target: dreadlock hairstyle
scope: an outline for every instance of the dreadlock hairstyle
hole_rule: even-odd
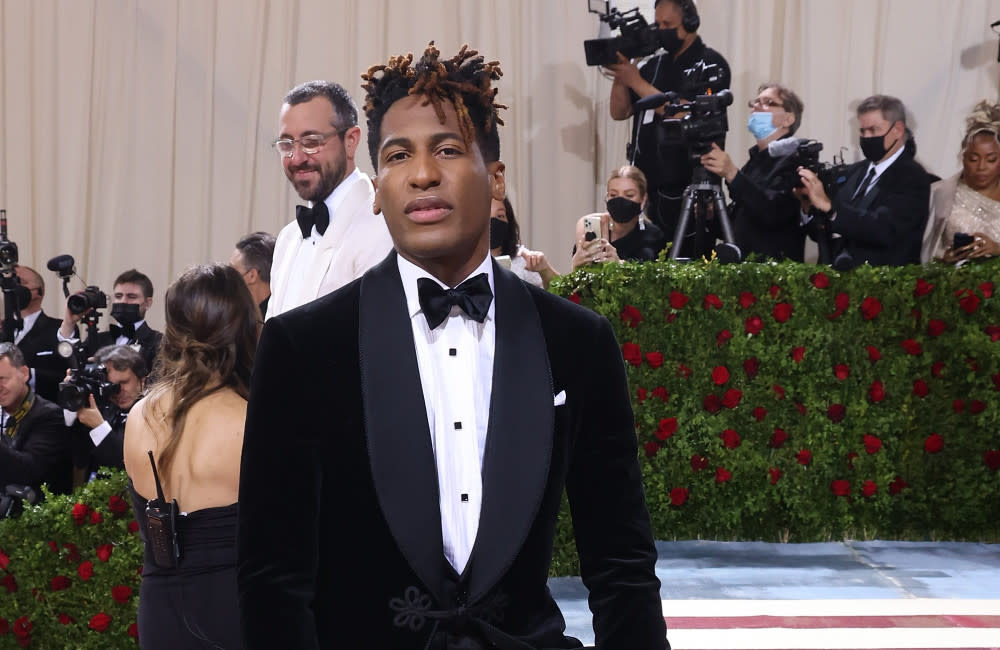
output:
[[[432,104],[441,123],[445,123],[444,102],[450,102],[456,110],[462,135],[467,142],[476,141],[487,164],[499,160],[500,148],[497,126],[504,124],[497,111],[508,107],[494,102],[498,89],[490,86],[503,75],[498,61],[487,62],[478,52],[464,45],[455,57],[442,61],[439,51],[431,40],[420,60],[413,66],[413,53],[390,57],[388,63],[372,66],[362,77],[366,94],[364,109],[367,118],[368,146],[372,162],[377,172],[381,122],[386,112],[393,103],[410,95],[422,95],[425,99],[424,105]]]

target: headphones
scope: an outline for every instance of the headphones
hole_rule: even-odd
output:
[[[697,12],[697,8],[694,4],[693,0],[676,0],[682,11],[682,21],[681,25],[686,32],[691,33],[696,32],[700,25],[700,17]]]

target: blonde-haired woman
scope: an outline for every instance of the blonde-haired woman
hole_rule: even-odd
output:
[[[133,407],[127,422],[124,444],[124,459],[132,490],[133,506],[146,549],[138,611],[139,641],[144,650],[160,648],[241,648],[236,576],[236,522],[241,453],[249,384],[261,315],[239,272],[229,266],[209,265],[190,268],[166,291],[166,328],[157,360],[158,381],[147,396]],[[164,533],[163,522],[146,514],[147,501],[155,498],[162,486],[164,513],[176,502],[176,512],[170,517],[175,536]],[[149,455],[155,460],[158,480],[154,475]]]
[[[992,257],[1000,254],[1000,104],[981,101],[967,119],[967,127],[961,146],[962,171],[954,176],[937,182],[931,186],[930,211],[922,252],[922,261],[938,258],[945,262],[952,263],[969,259]],[[971,240],[961,241],[963,235],[970,236]]]

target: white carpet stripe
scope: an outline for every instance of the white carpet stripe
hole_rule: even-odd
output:
[[[811,650],[859,650],[872,648],[910,650],[936,648],[997,648],[1000,643],[1000,628],[882,628],[790,629],[772,628],[767,629],[715,630],[668,630],[668,637],[673,648],[680,650],[769,650],[784,649]]]
[[[665,617],[711,617],[746,616],[896,616],[941,615],[1000,616],[1000,600],[952,599],[869,599],[761,600],[703,599],[668,600],[661,601]],[[1000,636],[996,636],[996,644],[1000,644]],[[870,642],[865,642],[869,647],[873,647]]]

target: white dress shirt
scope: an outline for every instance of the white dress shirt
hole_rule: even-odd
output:
[[[16,330],[14,341],[15,345],[19,345],[25,335],[30,331],[37,321],[42,312],[40,309],[27,316],[22,316],[23,326],[20,330]]]
[[[419,303],[417,280],[426,276],[446,288],[435,277],[400,256],[396,256],[407,302],[438,479],[443,546],[446,558],[459,574],[464,571],[477,535],[482,499],[482,464],[488,426],[495,342],[495,301],[491,303],[484,323],[469,318],[459,307],[453,307],[448,318],[434,330],[430,330]],[[469,277],[486,272],[492,291],[494,286],[492,265],[488,255]]]

